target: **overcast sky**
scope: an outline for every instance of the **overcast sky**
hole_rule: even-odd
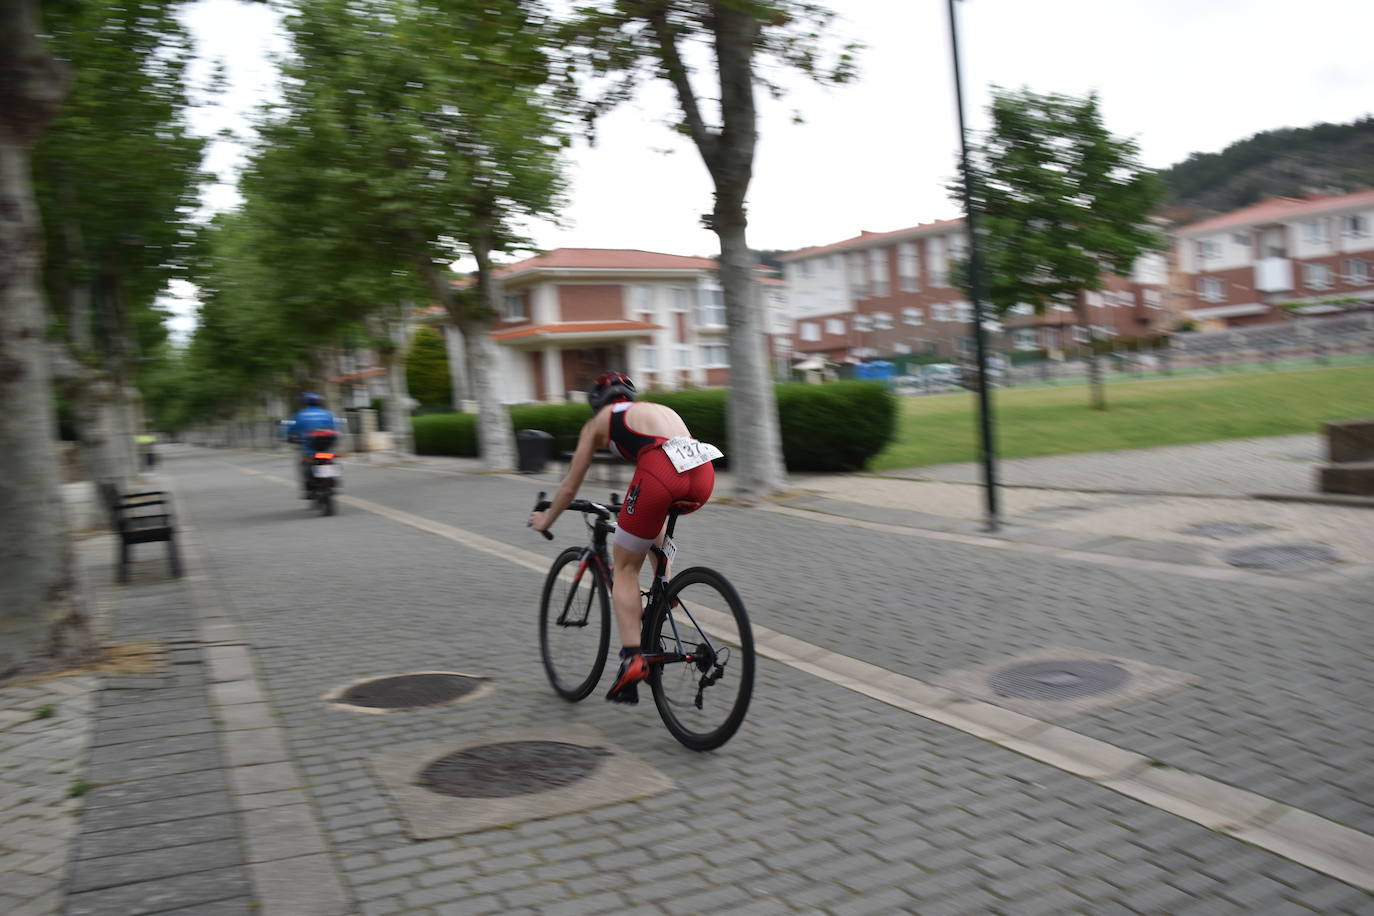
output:
[[[1260,130],[1351,120],[1374,112],[1374,67],[1369,63],[1374,14],[1373,0],[961,0],[958,10],[967,112],[972,128],[984,126],[989,84],[1074,94],[1100,93],[1108,129],[1137,139],[1146,166],[1164,168],[1195,152],[1215,152]],[[794,248],[838,241],[864,230],[885,231],[959,215],[944,188],[955,172],[958,145],[946,0],[831,0],[840,17],[834,37],[864,42],[858,82],[826,90],[794,77],[789,95],[777,103],[761,95],[760,139],[750,200],[750,241],[754,248]],[[595,148],[579,142],[570,157],[571,196],[562,226],[532,226],[533,239],[540,247],[619,247],[708,256],[718,251],[714,236],[699,225],[711,205],[710,181],[693,147],[662,125],[672,106],[666,87],[654,86],[603,121]],[[242,125],[243,115],[270,95],[275,76],[266,54],[285,47],[267,7],[230,0],[202,0],[185,13],[204,59],[225,61],[232,87],[215,109],[198,112],[193,122],[204,132]],[[217,144],[209,166],[227,175],[238,158],[230,144]],[[233,192],[221,186],[206,197],[213,208],[233,205]]]

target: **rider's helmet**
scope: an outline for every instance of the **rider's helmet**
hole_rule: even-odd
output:
[[[622,400],[635,401],[636,391],[634,383],[626,374],[615,372],[607,372],[597,378],[588,391],[587,399],[594,412],[598,411],[607,404]]]
[[[302,394],[301,399],[303,406],[322,406],[323,402],[322,396],[316,393],[310,392]]]

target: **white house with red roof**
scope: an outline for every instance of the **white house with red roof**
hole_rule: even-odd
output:
[[[498,344],[501,397],[507,403],[562,400],[580,397],[598,375],[610,368],[628,372],[643,388],[677,389],[690,386],[716,386],[728,383],[725,307],[715,259],[622,249],[559,248],[497,269],[503,310],[491,326],[491,338]]]
[[[1332,300],[1360,300],[1374,305],[1374,189],[1339,195],[1312,196],[1305,198],[1276,197],[1175,230],[1177,261],[1187,313],[1209,327],[1227,327],[1276,322],[1287,318],[1286,303],[1304,303],[1308,312],[1341,310]]]
[[[856,361],[880,356],[925,355],[951,360],[972,355],[972,307],[951,277],[952,266],[966,257],[966,230],[962,219],[931,222],[889,232],[867,232],[835,243],[798,250],[782,257],[794,323],[794,356],[821,356],[836,361]],[[1104,290],[1083,293],[1091,324],[1096,337],[1143,336],[1159,332],[1166,321],[1163,293],[1167,278],[1164,257],[1152,253],[1141,258],[1132,277],[1103,276]],[[1074,310],[1065,304],[1036,317],[1027,306],[1006,317],[1005,339],[996,342],[996,346],[1018,349],[1055,349],[1088,339],[1088,328],[1077,326]]]

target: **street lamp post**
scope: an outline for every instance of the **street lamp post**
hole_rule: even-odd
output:
[[[987,350],[983,320],[982,285],[982,267],[976,227],[976,207],[969,161],[967,131],[965,122],[955,0],[948,0],[948,5],[957,115],[959,125],[968,247],[968,276],[973,309],[973,325],[976,355],[978,364],[977,385],[980,440],[980,455],[983,471],[985,494],[985,521],[988,531],[997,531],[1000,526],[995,451],[987,368]]]

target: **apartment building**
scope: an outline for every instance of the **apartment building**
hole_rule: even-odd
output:
[[[967,237],[963,220],[944,220],[889,232],[864,232],[850,239],[793,252],[782,259],[794,318],[794,356],[819,356],[838,362],[915,354],[952,360],[970,356],[973,350],[972,307],[950,276],[953,266],[967,257]],[[1132,277],[1104,276],[1104,290],[1084,294],[1092,332],[1098,337],[1145,336],[1158,332],[1165,321],[1163,293],[1167,278],[1163,256],[1149,254],[1141,259]],[[1088,339],[1089,327],[1079,327],[1073,309],[1065,304],[1037,317],[1029,307],[1019,307],[999,321],[988,320],[985,327],[995,335],[993,345],[999,349],[1055,349]]]
[[[1282,321],[1289,315],[1285,305],[1297,303],[1299,312],[1317,313],[1342,309],[1331,301],[1352,299],[1374,304],[1374,189],[1339,195],[1313,196],[1305,198],[1276,197],[1175,230],[1176,257],[1187,313],[1205,328],[1216,329]]]
[[[503,267],[496,272],[501,288],[502,311],[491,327],[491,337],[498,345],[500,398],[507,403],[558,401],[579,397],[600,373],[611,367],[629,372],[641,386],[673,390],[689,386],[720,386],[728,383],[729,369],[725,306],[714,259],[623,249],[562,248]]]

